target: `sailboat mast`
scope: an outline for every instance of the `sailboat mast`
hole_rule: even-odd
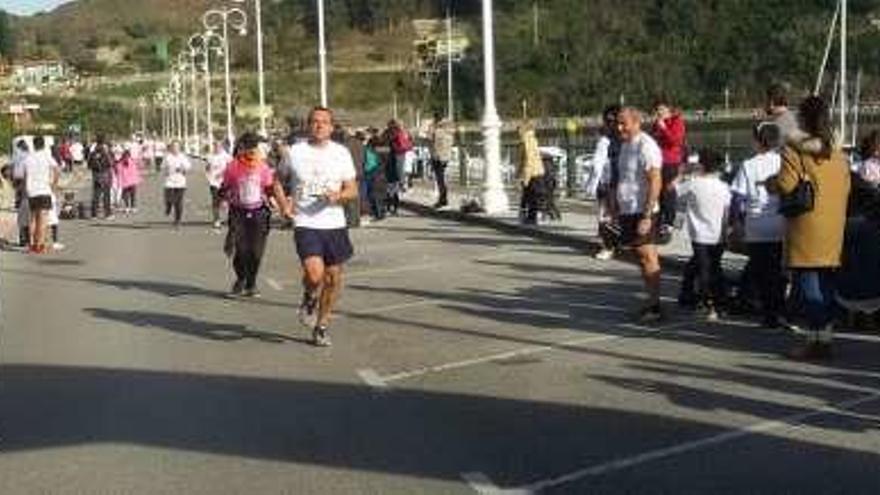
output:
[[[840,121],[839,138],[841,143],[846,143],[847,103],[847,25],[848,21],[847,17],[848,11],[847,0],[840,0],[841,16],[840,57],[840,95],[839,99],[840,111]]]

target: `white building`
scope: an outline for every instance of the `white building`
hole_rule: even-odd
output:
[[[12,85],[17,88],[23,89],[32,88],[39,88],[66,82],[68,70],[62,61],[58,60],[44,60],[42,61],[34,61],[14,64],[11,71]]]

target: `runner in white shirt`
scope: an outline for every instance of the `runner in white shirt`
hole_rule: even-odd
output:
[[[184,198],[187,185],[186,173],[191,169],[191,163],[188,157],[180,151],[179,142],[175,141],[171,144],[169,151],[163,162],[163,170],[165,178],[164,186],[165,200],[165,210],[166,216],[174,214],[174,226],[179,227],[181,223]]]
[[[214,152],[207,158],[206,169],[206,176],[210,188],[213,226],[216,230],[222,227],[221,220],[220,221],[221,208],[223,201],[220,194],[220,189],[222,185],[225,170],[233,158],[225,149],[222,143],[219,142],[214,145]]]
[[[52,195],[57,186],[59,174],[59,166],[49,151],[45,149],[45,139],[41,136],[36,136],[33,141],[34,151],[27,156],[24,161],[25,187],[30,215],[29,229],[30,235],[30,251],[36,253],[43,253],[47,251],[45,239],[46,235],[46,219],[48,211],[52,208]]]
[[[655,239],[658,225],[659,199],[662,187],[662,153],[654,138],[641,131],[642,115],[636,108],[628,107],[621,110],[617,119],[618,131],[622,142],[618,162],[616,183],[612,185],[617,219],[621,232],[621,243],[634,249],[637,253],[649,300],[640,312],[639,319],[645,324],[662,318],[660,303],[660,283],[661,269]]]
[[[785,280],[783,269],[783,241],[785,230],[785,219],[779,212],[779,196],[768,186],[781,170],[781,157],[778,150],[782,137],[782,131],[777,125],[768,122],[757,125],[754,132],[757,155],[743,163],[732,184],[732,190],[734,194],[735,218],[744,222],[744,235],[749,261],[741,281],[740,294],[757,294],[761,302],[765,325],[769,327],[779,326],[784,304]]]
[[[71,158],[73,163],[75,167],[84,165],[85,159],[85,150],[83,144],[77,139],[70,144],[70,148]]]
[[[291,187],[295,200],[295,240],[297,251],[302,263],[304,291],[300,312],[300,320],[304,325],[313,327],[313,341],[316,346],[330,346],[328,330],[332,310],[341,290],[343,264],[351,258],[353,251],[346,226],[343,203],[357,199],[356,173],[352,158],[347,148],[330,140],[334,127],[332,110],[318,106],[309,113],[310,138],[308,142],[293,145],[289,150],[286,166],[290,167],[291,177]]]

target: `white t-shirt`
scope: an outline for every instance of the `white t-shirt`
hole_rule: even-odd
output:
[[[165,176],[165,188],[187,188],[186,172],[192,167],[189,158],[182,153],[168,154],[163,162],[163,168]]]
[[[622,143],[618,163],[619,180],[617,188],[617,198],[620,214],[626,215],[643,214],[646,206],[647,194],[647,171],[654,169],[661,170],[663,161],[661,149],[654,139],[643,131],[631,141]],[[660,206],[655,206],[656,211]]]
[[[72,161],[77,162],[83,162],[85,158],[84,157],[84,146],[79,141],[74,141],[70,146],[70,152]]]
[[[766,180],[778,174],[781,167],[781,156],[775,150],[757,155],[743,163],[731,186],[732,191],[745,198],[745,242],[778,242],[783,239],[785,226],[785,218],[778,213],[779,206],[779,195],[770,194],[765,187]]]
[[[26,157],[24,161],[25,181],[27,196],[31,198],[39,196],[52,196],[52,187],[53,173],[59,166],[48,150],[42,150],[40,151],[31,153]]]
[[[321,197],[328,191],[340,191],[343,182],[356,180],[356,173],[351,154],[347,148],[335,142],[329,142],[320,147],[304,142],[291,146],[287,158],[287,166],[290,167],[291,187],[297,202],[297,210],[294,222],[297,227],[325,230],[346,228],[344,209],[341,205],[330,205]]]
[[[209,156],[207,160],[207,170],[206,174],[209,185],[213,187],[219,187],[222,185],[224,173],[228,164],[232,159],[231,155],[224,151],[219,153],[215,153]]]
[[[25,160],[31,153],[27,151],[23,151],[16,146],[13,150],[12,157],[12,165],[13,179],[20,180],[25,178],[25,167],[24,169]]]
[[[611,140],[605,135],[599,137],[595,147],[591,163],[591,169],[589,179],[585,183],[585,192],[588,198],[596,198],[598,187],[602,182],[608,182],[604,180],[611,175],[605,172],[610,166],[609,150],[611,145]]]
[[[684,203],[686,207],[686,220],[689,237],[693,243],[713,245],[723,242],[723,233],[731,198],[730,187],[715,174],[707,175],[699,175],[678,185],[679,201]]]

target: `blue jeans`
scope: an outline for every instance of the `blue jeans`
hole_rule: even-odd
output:
[[[810,330],[820,330],[833,321],[834,314],[835,270],[828,268],[817,268],[815,269],[794,269],[794,277]]]

